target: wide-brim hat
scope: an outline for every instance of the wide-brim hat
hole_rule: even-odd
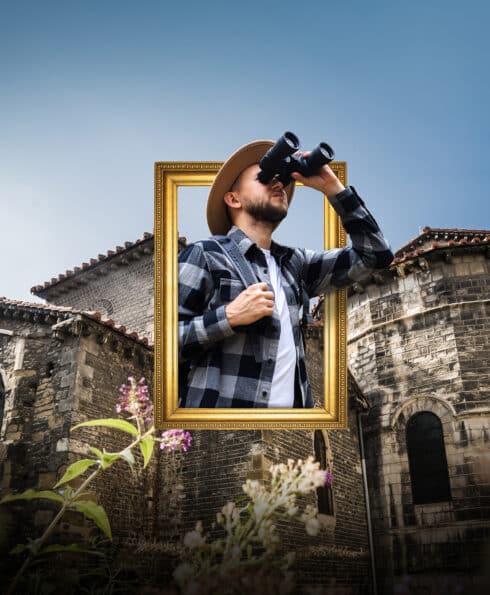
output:
[[[243,170],[252,165],[259,162],[265,154],[275,143],[275,141],[269,140],[257,140],[243,146],[230,156],[222,166],[218,172],[211,187],[208,197],[206,212],[208,225],[210,230],[213,235],[226,234],[232,225],[227,213],[226,205],[224,201],[224,196],[226,192],[230,191],[233,184]],[[288,199],[290,205],[294,191],[295,183],[293,180],[285,189]]]

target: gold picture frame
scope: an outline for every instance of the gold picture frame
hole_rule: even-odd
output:
[[[155,423],[157,428],[218,429],[338,429],[347,427],[347,289],[336,290],[327,295],[324,301],[324,338],[323,359],[325,380],[323,406],[310,409],[261,408],[243,409],[178,408],[178,229],[177,220],[179,187],[210,186],[223,162],[155,162],[155,201],[154,205],[155,225],[154,237],[155,341],[154,389]],[[324,195],[324,245],[327,249],[346,246],[346,234],[339,218]],[[347,162],[333,162],[329,164],[343,185],[347,183]]]

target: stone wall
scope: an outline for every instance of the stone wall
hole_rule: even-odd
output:
[[[72,337],[62,344],[54,337],[50,326],[24,321],[20,315],[14,319],[0,319],[0,366],[5,388],[5,405],[1,430],[2,454],[0,466],[1,480],[0,487],[16,489],[39,486],[44,487],[52,481],[57,471],[66,461],[66,452],[63,446],[71,423],[71,413],[73,402],[72,388],[75,380],[74,354],[77,348],[78,338]]]
[[[432,589],[442,575],[453,575],[467,588],[472,588],[471,575],[481,570],[483,549],[489,534],[490,478],[480,471],[486,464],[490,431],[490,299],[489,259],[483,254],[470,253],[458,255],[435,255],[427,259],[426,265],[403,277],[397,277],[378,285],[369,285],[363,293],[349,297],[349,365],[371,404],[370,413],[365,425],[369,484],[376,541],[376,558],[381,585],[388,594],[404,574],[418,575],[419,588]],[[451,497],[448,501],[414,505],[406,441],[406,425],[414,414],[429,410],[438,417],[442,425],[449,477]]]
[[[79,422],[102,417],[117,417],[115,410],[119,387],[130,375],[147,377],[150,387],[152,382],[153,356],[151,349],[127,337],[82,316],[56,318],[56,313],[46,315],[20,309],[6,318],[0,318],[0,366],[6,394],[0,448],[0,495],[22,491],[27,488],[51,489],[61,477],[69,464],[88,455],[88,446],[97,446],[113,453],[126,446],[132,437],[119,431],[102,428],[83,428],[70,432],[70,428]],[[159,510],[155,511],[154,496],[159,478],[162,454],[158,451],[149,468],[143,473],[132,474],[127,464],[119,462],[95,481],[89,495],[106,508],[113,530],[115,548],[126,542],[132,545],[153,532],[157,512],[162,522],[173,510],[165,498],[159,497]],[[58,505],[46,500],[35,500],[30,502],[23,501],[1,508],[1,519],[5,529],[1,536],[0,546],[4,554],[14,543],[25,543],[28,537],[38,537],[53,517]],[[53,542],[71,543],[82,538],[102,537],[94,523],[77,512],[67,512]],[[175,505],[176,499],[172,493],[170,498]]]

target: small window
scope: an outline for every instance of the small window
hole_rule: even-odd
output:
[[[318,513],[329,515],[334,515],[333,502],[333,494],[331,484],[317,488]],[[320,468],[323,470],[332,470],[328,469],[327,460],[327,450],[325,440],[322,431],[316,430],[314,433],[314,449],[316,461],[320,463]]]
[[[435,414],[428,412],[420,412],[411,417],[407,425],[406,437],[413,497],[414,504],[423,504],[451,500],[447,463],[442,426],[440,420]]]

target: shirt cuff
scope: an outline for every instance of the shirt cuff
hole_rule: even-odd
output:
[[[213,312],[216,316],[217,322],[217,327],[219,328],[219,332],[222,336],[224,338],[231,336],[235,334],[234,328],[230,324],[226,316],[225,305],[221,305]]]
[[[360,206],[364,206],[365,205],[353,186],[347,186],[345,189],[333,196],[328,198],[329,202],[341,218],[355,210]]]

